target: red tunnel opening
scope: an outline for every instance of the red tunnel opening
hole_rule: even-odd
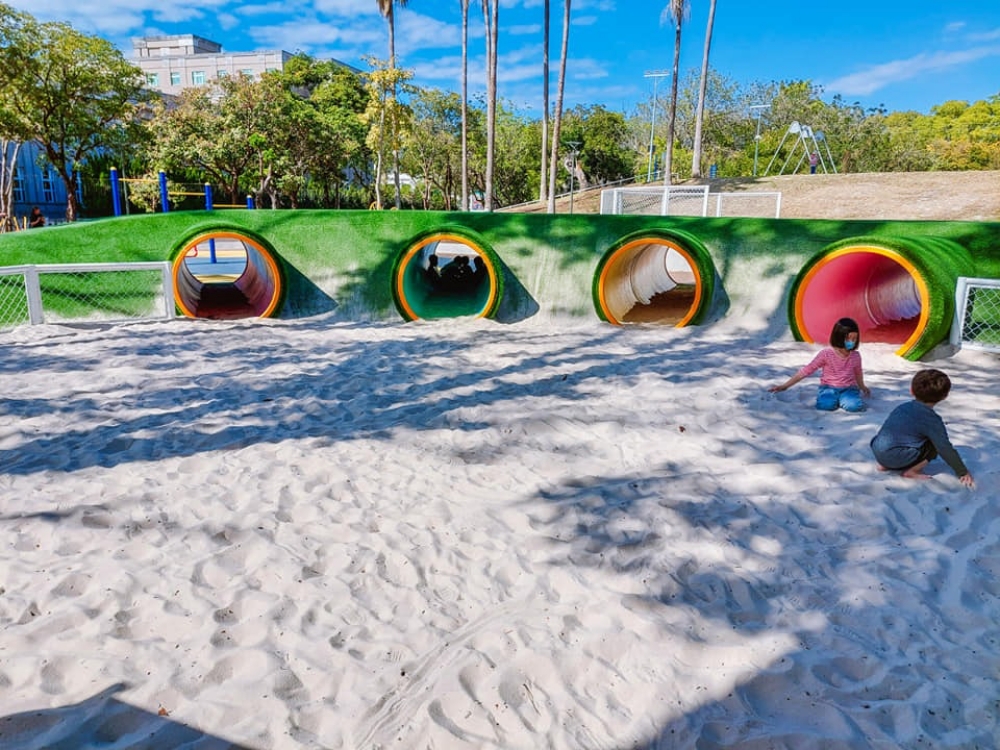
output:
[[[806,341],[826,342],[834,324],[839,318],[849,317],[857,321],[863,341],[902,345],[921,333],[926,320],[927,290],[914,268],[900,256],[879,248],[854,247],[841,250],[818,261],[799,284],[795,300],[795,313],[800,333]]]

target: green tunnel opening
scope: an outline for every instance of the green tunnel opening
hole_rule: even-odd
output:
[[[495,314],[501,297],[502,281],[499,262],[494,253],[482,243],[452,231],[433,233],[414,242],[401,253],[394,267],[393,297],[400,314],[408,320],[447,318],[468,316],[491,317]]]

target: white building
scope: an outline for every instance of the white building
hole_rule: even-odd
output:
[[[37,143],[30,142],[21,144],[14,173],[13,196],[13,214],[21,225],[34,206],[39,207],[49,224],[65,221],[67,198],[64,183],[52,167],[41,158],[43,152]]]
[[[144,72],[147,88],[167,94],[178,95],[183,89],[212,83],[222,78],[242,74],[252,78],[259,78],[262,73],[280,71],[292,55],[282,50],[267,50],[247,52],[223,53],[221,44],[191,34],[142,37],[133,39],[134,62]]]

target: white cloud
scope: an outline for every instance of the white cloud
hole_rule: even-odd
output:
[[[385,38],[373,28],[354,27],[348,28],[314,19],[299,19],[281,24],[251,27],[247,33],[254,41],[267,48],[277,48],[292,52],[299,50],[307,50],[317,47],[329,47],[335,45],[348,50],[371,49]]]
[[[943,72],[973,63],[986,58],[1000,56],[1000,46],[986,46],[959,51],[930,53],[922,53],[908,59],[892,61],[832,80],[823,86],[826,90],[847,95],[869,95],[894,83],[912,79],[926,74]]]
[[[234,9],[233,12],[242,16],[249,17],[256,17],[268,15],[291,15],[293,7],[290,3],[282,2],[269,2],[257,4],[246,4]]]
[[[973,41],[978,42],[987,42],[1000,40],[1000,28],[985,32],[969,34],[968,38]]]

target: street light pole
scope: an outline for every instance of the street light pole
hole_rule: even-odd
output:
[[[654,135],[657,105],[656,91],[659,78],[665,77],[670,75],[670,71],[647,71],[644,75],[644,77],[653,79],[654,83],[653,92],[652,109],[648,161],[647,182],[652,182],[652,170],[654,151]]]
[[[748,108],[752,111],[756,111],[756,123],[755,144],[754,159],[753,176],[757,177],[758,165],[758,159],[760,136],[760,124],[762,111],[769,108],[771,104],[760,104],[758,105],[752,105]]]
[[[572,214],[574,207],[574,188],[575,174],[577,163],[577,156],[579,152],[580,141],[566,141],[563,143],[571,149],[572,167],[570,173],[570,209],[569,213]]]

